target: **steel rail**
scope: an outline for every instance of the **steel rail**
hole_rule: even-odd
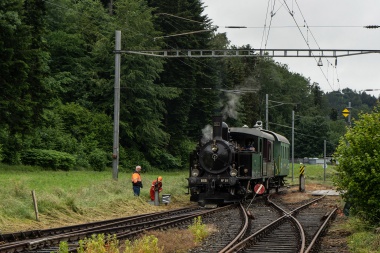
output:
[[[219,253],[224,253],[235,244],[243,237],[247,230],[249,225],[249,220],[248,216],[247,211],[243,206],[241,202],[240,205],[240,209],[243,215],[244,219],[244,224],[241,230],[233,240],[225,247],[221,250],[220,249]]]
[[[181,208],[163,212],[157,212],[126,217],[119,218],[100,221],[92,222],[84,224],[73,225],[62,227],[46,229],[25,231],[18,232],[14,233],[0,234],[0,245],[2,244],[30,239],[34,239],[48,236],[62,234],[70,232],[74,232],[96,227],[110,225],[108,226],[116,225],[119,223],[131,222],[136,221],[143,219],[148,219],[153,217],[157,217],[158,214],[161,217],[183,212],[191,212],[195,210],[199,209],[199,207],[193,207],[189,208]]]
[[[76,231],[34,239],[25,240],[18,242],[14,242],[0,245],[0,253],[9,253],[20,252],[26,250],[34,250],[58,245],[60,241],[76,242],[81,239],[88,237],[95,233],[99,234],[101,233],[108,234],[115,233],[118,239],[129,237],[148,230],[170,226],[187,221],[195,217],[202,216],[223,210],[226,208],[230,208],[230,205],[225,207],[208,210],[201,210],[191,214],[181,214],[173,217],[138,223],[119,227],[107,228],[101,227],[100,229],[92,228],[86,229],[82,231]],[[76,246],[76,243],[72,244]],[[72,252],[76,250],[71,250]]]
[[[334,208],[334,209],[328,216],[318,230],[307,248],[304,252],[305,253],[309,253],[315,246],[317,242],[320,238],[325,230],[326,230],[328,225],[335,217],[338,209],[336,208]]]

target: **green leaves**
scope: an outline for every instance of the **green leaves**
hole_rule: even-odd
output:
[[[380,197],[380,137],[379,131],[380,127],[380,118],[379,105],[372,114],[360,114],[359,120],[355,121],[355,126],[349,130],[341,140],[337,149],[334,155],[339,163],[338,170],[341,174],[340,180],[336,180],[336,183],[340,189],[345,190],[344,198],[353,205],[353,211],[357,213],[364,212],[372,215],[363,218],[376,222],[380,222],[380,203],[378,200]]]

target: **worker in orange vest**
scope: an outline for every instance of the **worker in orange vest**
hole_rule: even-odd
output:
[[[134,196],[139,196],[140,194],[140,189],[143,188],[142,182],[140,174],[141,170],[141,166],[137,165],[139,166],[136,166],[135,170],[132,175],[132,181]]]
[[[159,190],[157,191],[161,192],[162,190],[162,178],[160,175],[158,178],[153,181],[150,189],[150,196],[152,201],[156,200],[155,199],[155,191]]]

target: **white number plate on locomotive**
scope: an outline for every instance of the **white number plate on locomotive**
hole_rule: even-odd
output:
[[[201,181],[201,183],[207,183],[207,179],[202,178]]]

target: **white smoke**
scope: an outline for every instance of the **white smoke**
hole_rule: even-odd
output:
[[[251,93],[255,93],[259,91],[260,89],[260,84],[259,84],[254,76],[249,76],[239,85],[236,86],[234,90],[223,90],[226,91],[226,97],[228,98],[228,102],[227,103],[222,110],[223,120],[225,120],[228,118],[238,119],[238,110],[240,99],[240,97],[244,94]]]
[[[230,118],[237,119],[238,116],[237,107],[239,103],[239,100],[240,96],[236,94],[232,93],[227,93],[226,95],[228,99],[228,101],[222,111],[223,119],[223,120],[227,120],[225,119]]]
[[[209,124],[205,126],[202,130],[202,136],[201,143],[203,144],[209,141],[210,140],[212,140],[213,134],[213,127]]]

